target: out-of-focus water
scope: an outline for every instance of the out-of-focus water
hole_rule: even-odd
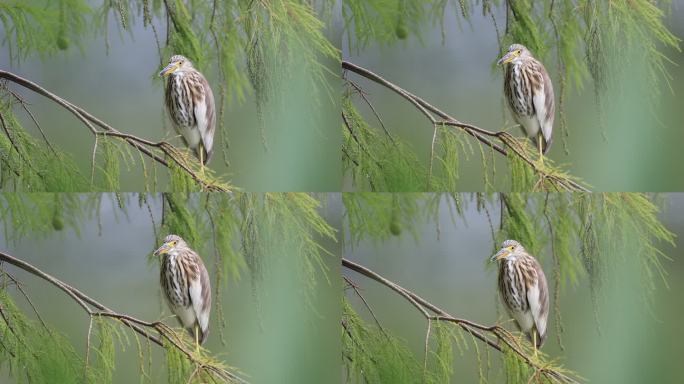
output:
[[[681,96],[684,92],[684,53],[666,49],[665,54],[677,65],[665,65],[671,76],[671,90],[663,86],[653,108],[649,104],[645,70],[631,57],[619,58],[624,65],[624,73],[619,77],[615,92],[605,97],[606,109],[606,126],[601,130],[591,80],[587,78],[583,89],[570,88],[565,106],[569,133],[567,140],[568,156],[564,152],[557,114],[554,133],[554,143],[549,153],[550,158],[566,167],[571,174],[582,179],[598,191],[675,191],[684,189],[684,179],[676,165],[684,162],[684,154],[679,143],[684,139],[684,112],[681,107]],[[484,16],[476,10],[468,22],[462,22],[459,11],[449,7],[444,22],[444,39],[440,26],[425,27],[420,39],[414,36],[390,46],[373,45],[360,51],[350,50],[343,38],[343,57],[376,73],[417,95],[458,119],[492,131],[515,125],[503,104],[502,71],[494,66],[499,50],[495,29],[490,16]],[[407,141],[426,165],[429,159],[432,126],[416,109],[399,96],[371,82],[350,74],[365,89],[390,131]],[[475,148],[475,153],[461,163],[459,191],[475,191],[484,189],[480,152]],[[676,36],[684,37],[684,5],[674,1],[672,13],[667,18],[667,25]],[[497,188],[507,187],[508,172],[503,158],[496,161]],[[545,64],[554,82],[558,104],[559,87],[555,59],[550,56]],[[372,123],[375,119],[364,104],[359,102],[360,109]],[[504,17],[500,6],[494,15],[501,26]],[[509,130],[515,135],[522,136],[518,127]],[[578,52],[578,61],[584,61],[584,52]],[[344,180],[348,189],[350,181]]]
[[[297,249],[279,244],[277,254],[262,255],[265,264],[263,279],[253,287],[249,272],[243,269],[240,280],[228,279],[220,301],[214,297],[209,338],[204,346],[211,354],[220,358],[228,365],[240,369],[252,383],[294,382],[301,383],[330,383],[339,381],[339,342],[340,292],[339,281],[340,265],[338,256],[323,257],[328,276],[319,273],[310,304],[305,302],[306,283],[301,272],[300,256]],[[69,230],[53,233],[45,237],[30,237],[10,245],[1,234],[0,241],[4,251],[31,264],[73,286],[114,310],[144,320],[153,321],[163,318],[168,325],[177,326],[161,296],[158,264],[148,264],[148,257],[155,248],[155,235],[147,208],[130,204],[125,215],[119,210],[112,197],[103,199],[101,207],[101,220],[91,219],[82,221],[79,236]],[[59,290],[42,280],[8,265],[3,265],[21,281],[47,323],[67,335],[78,353],[84,356],[89,318],[79,306]],[[138,355],[134,341],[123,350],[117,345],[114,383],[140,382]],[[165,357],[159,348],[152,345],[152,382],[165,382]],[[329,205],[322,212],[331,225],[339,227],[340,210],[339,195],[329,195]],[[227,326],[223,329],[226,345],[220,341],[221,329],[216,317],[219,306],[223,309]],[[215,285],[213,255],[208,252],[202,255],[212,280]],[[29,317],[33,311],[17,292],[15,300]],[[161,202],[153,199],[151,207],[157,224],[160,218]],[[335,255],[339,255],[338,245],[324,239],[321,244]],[[8,379],[2,374],[0,381]]]
[[[651,314],[641,298],[629,295],[640,287],[637,281],[629,279],[639,276],[638,267],[619,258],[610,258],[618,263],[608,266],[607,280],[599,296],[597,319],[594,314],[587,278],[581,278],[577,287],[567,286],[561,291],[560,304],[564,331],[561,337],[566,350],[561,350],[557,341],[557,330],[552,307],[549,319],[548,338],[543,350],[552,358],[578,373],[592,383],[642,383],[646,382],[677,383],[683,380],[680,356],[684,355],[684,337],[678,329],[684,310],[680,293],[684,286],[684,262],[681,249],[664,246],[663,251],[673,260],[664,262],[669,288],[656,278],[656,291]],[[463,221],[451,222],[448,207],[443,203],[439,220],[440,238],[434,223],[418,223],[419,241],[406,233],[380,242],[367,240],[345,248],[345,257],[362,264],[433,303],[453,315],[487,325],[497,322],[498,294],[496,290],[496,268],[487,261],[494,251],[490,224],[485,214],[477,212],[474,202],[466,208]],[[393,334],[406,342],[417,358],[422,359],[427,324],[421,314],[406,301],[385,287],[350,271],[344,271],[360,288],[382,324]],[[684,231],[684,194],[667,194],[661,220],[677,236],[680,247]],[[472,347],[461,355],[456,348],[453,380],[460,382],[478,382],[476,351]],[[506,381],[501,373],[499,354],[492,350],[490,354],[492,367],[487,375],[490,383],[501,383]],[[540,258],[549,279],[553,306],[553,266],[548,254],[540,254]],[[363,304],[350,291],[347,296],[367,321],[372,321]],[[488,206],[496,227],[499,214],[498,206]]]

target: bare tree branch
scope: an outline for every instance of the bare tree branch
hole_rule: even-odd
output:
[[[588,188],[573,179],[560,175],[552,169],[542,165],[528,156],[524,146],[520,141],[505,131],[490,131],[468,123],[464,123],[442,111],[419,97],[367,69],[347,61],[342,61],[342,68],[363,77],[387,88],[398,94],[415,106],[430,122],[434,129],[440,125],[459,128],[479,141],[504,156],[508,156],[510,150],[532,168],[541,180],[548,179],[563,190],[589,192]],[[433,133],[433,146],[431,152],[431,163],[434,152],[434,131]],[[501,144],[495,143],[492,139],[500,141]]]
[[[0,252],[0,261],[9,263],[52,284],[64,292],[81,306],[90,317],[90,323],[88,333],[89,340],[92,324],[92,319],[97,316],[102,317],[109,317],[117,320],[152,342],[163,348],[175,348],[181,352],[192,362],[214,376],[227,382],[247,383],[247,381],[234,373],[221,366],[207,362],[205,357],[195,353],[178,333],[160,321],[152,322],[143,321],[129,315],[115,312],[66,283],[42,271],[36,267],[4,252]]]
[[[539,371],[539,373],[556,382],[575,384],[580,382],[557,369],[549,368],[536,358],[527,354],[516,338],[507,330],[497,325],[489,326],[482,325],[469,320],[454,317],[416,294],[406,289],[365,267],[342,257],[342,265],[347,268],[382,284],[394,291],[412,304],[429,322],[434,321],[442,321],[454,323],[461,328],[490,347],[503,353],[502,342],[532,368]],[[428,311],[434,313],[429,315]]]

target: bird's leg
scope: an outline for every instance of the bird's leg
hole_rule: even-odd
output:
[[[538,143],[539,159],[542,166],[543,166],[543,162],[542,143],[542,135],[540,134],[537,135],[538,139]]]
[[[536,333],[533,328],[532,333],[532,339],[534,351],[534,355],[535,359],[537,358],[537,354],[536,337],[537,333]]]
[[[199,348],[199,337],[198,335],[199,331],[198,324],[195,324],[194,327],[195,335],[196,349],[196,353],[200,354],[199,353],[200,349]]]
[[[203,152],[204,152],[202,144],[200,142],[199,147],[199,156],[201,169],[200,170],[200,171],[203,177],[204,174],[204,169]]]
[[[199,146],[199,158],[201,167],[200,169],[200,173],[203,178],[204,176],[204,147],[202,143],[200,143]]]

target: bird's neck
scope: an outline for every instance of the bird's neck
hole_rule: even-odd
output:
[[[172,250],[174,251],[169,251],[169,252],[165,254],[165,256],[164,260],[166,261],[175,259],[178,255],[179,254],[178,250]]]
[[[174,72],[169,76],[172,78],[179,78],[185,76],[187,73],[187,71],[183,70],[178,70]]]
[[[515,262],[517,261],[518,257],[517,255],[509,255],[504,262],[507,268],[508,267],[512,267]]]

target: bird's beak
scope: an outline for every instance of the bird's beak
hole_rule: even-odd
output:
[[[499,60],[497,61],[497,65],[506,64],[512,61],[516,56],[515,51],[511,52],[509,52],[505,55]]]
[[[159,72],[159,76],[162,77],[166,76],[176,71],[180,67],[179,63],[175,62],[169,64],[163,69]]]
[[[167,243],[163,243],[153,254],[154,256],[158,256],[166,254],[170,249],[170,247]]]
[[[498,261],[502,259],[507,257],[510,253],[510,252],[508,249],[504,248],[502,249],[490,258],[490,261],[495,262],[493,261]]]

